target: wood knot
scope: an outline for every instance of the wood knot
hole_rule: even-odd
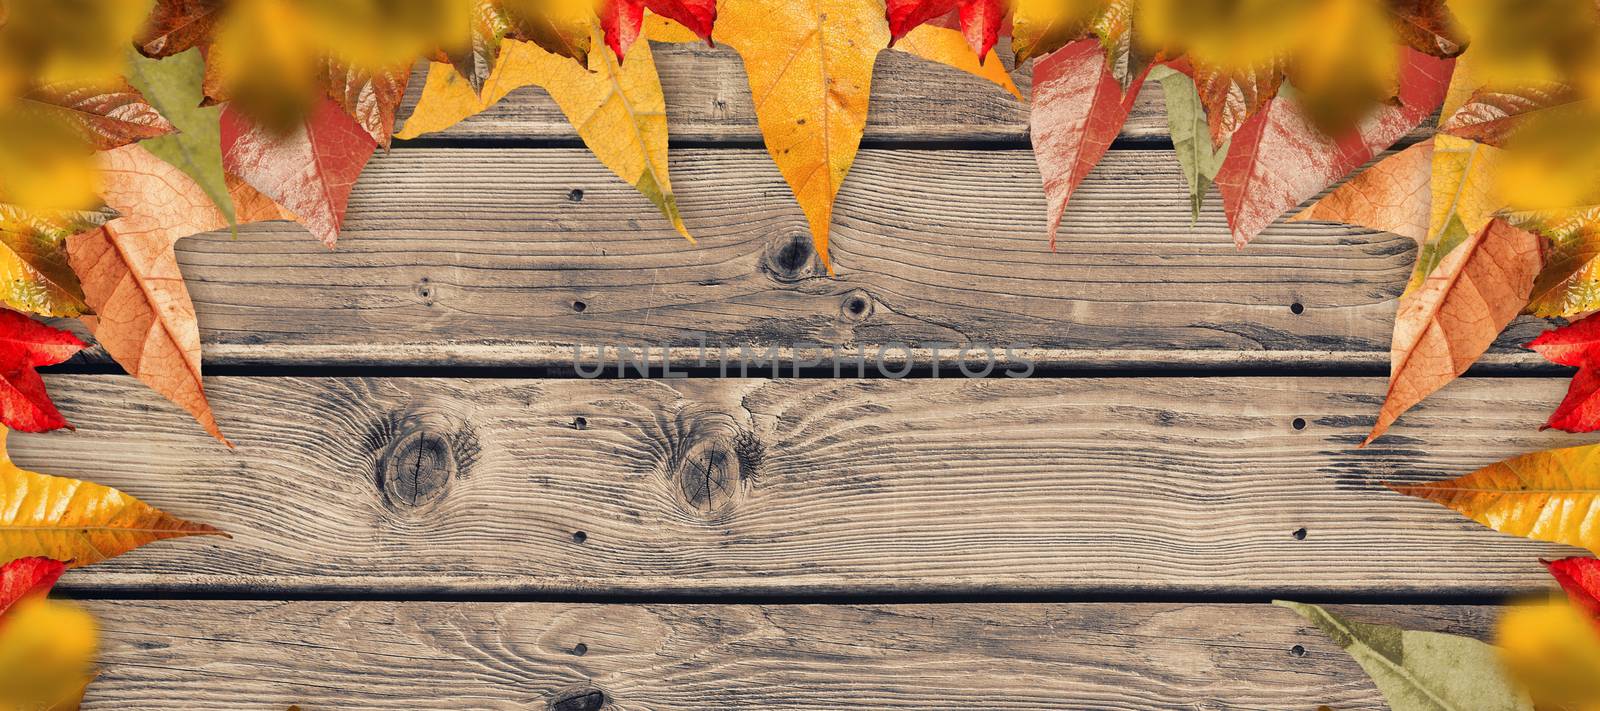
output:
[[[592,687],[582,687],[560,691],[554,694],[549,702],[547,707],[548,711],[599,711],[605,707],[608,700],[604,690]]]
[[[764,458],[764,447],[758,435],[726,414],[710,412],[681,415],[674,432],[668,435],[666,457],[660,469],[679,503],[687,510],[709,520],[721,518],[729,514],[759,477]]]
[[[824,273],[820,260],[817,256],[810,235],[802,233],[795,233],[775,240],[769,244],[763,256],[761,267],[773,280],[782,283],[791,283]]]
[[[874,310],[874,301],[869,293],[864,290],[856,289],[846,294],[840,304],[840,315],[846,322],[858,323],[864,321],[870,317]]]
[[[447,493],[452,482],[468,473],[479,455],[478,440],[470,425],[462,418],[442,412],[414,410],[409,412],[394,413],[377,424],[368,438],[373,457],[373,478],[385,504],[390,510],[403,511],[414,510],[439,500]]]

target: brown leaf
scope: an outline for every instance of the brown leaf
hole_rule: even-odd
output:
[[[1270,101],[1276,96],[1283,79],[1282,65],[1274,63],[1252,68],[1247,71],[1234,71],[1194,61],[1191,57],[1193,77],[1207,117],[1214,148],[1219,147]]]
[[[1392,339],[1390,387],[1376,424],[1363,445],[1381,435],[1401,414],[1467,370],[1524,307],[1542,263],[1539,237],[1497,218],[1447,255],[1420,286],[1401,297]]]
[[[395,122],[395,114],[403,98],[411,72],[411,65],[399,65],[386,71],[374,71],[358,68],[330,58],[324,61],[320,81],[330,98],[362,127],[378,145],[386,149],[390,146]]]
[[[32,107],[56,117],[72,128],[95,150],[107,150],[145,139],[169,134],[177,130],[137,90],[123,82],[113,86],[56,84],[34,88],[22,97]]]
[[[80,277],[88,303],[98,315],[83,318],[106,351],[129,372],[192,414],[207,431],[226,443],[217,426],[202,388],[200,340],[194,310],[173,250],[179,238],[223,228],[229,223],[201,188],[178,169],[135,144],[105,153],[100,156],[106,202],[123,215],[98,229],[68,238],[70,264]],[[239,223],[291,217],[236,180],[229,180]]]
[[[169,56],[208,43],[227,0],[158,0],[144,28],[135,38],[135,46],[141,54],[154,59]]]

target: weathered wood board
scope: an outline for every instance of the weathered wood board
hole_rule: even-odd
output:
[[[1344,711],[1384,710],[1381,696],[1351,658],[1288,610],[1267,605],[1144,604],[830,605],[620,605],[394,602],[176,601],[90,602],[105,628],[103,673],[90,688],[84,710],[281,711],[291,704],[344,711],[433,708],[527,711],[743,710],[944,709],[1145,711],[1149,709],[1311,709],[1322,703]],[[1339,606],[1332,609],[1357,619],[1462,634],[1488,635],[1495,613],[1492,608]]]
[[[1582,441],[1580,437],[1536,430],[1563,385],[1550,379],[1467,379],[1431,399],[1370,448],[1359,450],[1385,382],[1376,378],[1209,378],[822,380],[574,380],[222,377],[207,382],[219,419],[238,449],[229,451],[126,375],[49,379],[77,433],[13,436],[12,451],[20,465],[114,485],[174,513],[219,525],[234,536],[160,543],[74,575],[71,588],[229,592],[361,592],[378,595],[454,592],[598,594],[980,594],[990,592],[1111,595],[1499,595],[1551,587],[1538,561],[1570,551],[1488,531],[1443,508],[1384,490],[1382,480],[1419,481],[1458,475],[1512,454]]]
[[[813,253],[802,216],[763,150],[680,150],[673,154],[680,203],[699,244],[689,245],[642,198],[581,149],[413,149],[377,158],[360,180],[337,251],[329,252],[291,222],[259,225],[182,240],[179,251],[211,365],[561,366],[571,363],[574,345],[694,346],[702,336],[710,342],[761,347],[806,342],[869,349],[896,341],[922,348],[913,355],[926,364],[930,342],[1027,346],[1043,366],[1104,369],[1165,366],[1347,368],[1386,374],[1395,299],[1411,270],[1415,247],[1408,238],[1329,225],[1280,223],[1241,252],[1233,247],[1217,200],[1193,223],[1171,151],[1113,151],[1085,182],[1072,205],[1054,253],[1044,237],[1045,208],[1031,154],[1025,151],[863,151],[839,197],[832,250],[838,278],[828,279]],[[1539,367],[1543,360],[1519,347],[1542,328],[1530,319],[1509,329],[1485,364]]]

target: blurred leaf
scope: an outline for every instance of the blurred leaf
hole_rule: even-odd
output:
[[[98,648],[96,626],[91,616],[75,604],[38,597],[32,597],[13,606],[0,621],[0,711],[62,711],[76,709],[86,687],[93,677],[93,667]]]
[[[1286,66],[1287,79],[1296,89],[1308,116],[1325,133],[1336,134],[1352,127],[1375,106],[1397,94],[1398,53],[1394,50],[1396,39],[1383,3],[1372,0],[1319,0],[1300,28],[1303,38],[1293,49]]]
[[[1556,711],[1590,711],[1600,708],[1600,628],[1581,611],[1566,602],[1513,605],[1502,614],[1497,633],[1500,655],[1511,677],[1531,695],[1538,708]]]
[[[1274,604],[1292,610],[1311,622],[1345,650],[1366,671],[1394,711],[1532,711],[1533,707],[1525,695],[1512,685],[1501,666],[1494,647],[1472,638],[1426,631],[1405,630],[1397,627],[1348,621],[1314,605],[1277,600]]]

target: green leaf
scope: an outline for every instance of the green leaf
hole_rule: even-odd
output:
[[[146,58],[130,47],[128,51],[128,79],[162,115],[178,128],[177,133],[143,141],[141,145],[160,158],[176,167],[194,180],[213,201],[231,225],[236,224],[235,208],[227,186],[222,160],[220,129],[221,105],[202,107],[203,93],[204,61],[197,47],[160,60]]]
[[[1164,93],[1170,134],[1190,192],[1193,219],[1197,219],[1205,196],[1227,153],[1229,142],[1225,141],[1220,148],[1213,149],[1206,117],[1196,86],[1190,77],[1165,65],[1159,65],[1151,69],[1149,78],[1160,82]]]
[[[1317,606],[1279,600],[1273,604],[1293,610],[1313,623],[1347,651],[1368,674],[1395,711],[1533,711],[1532,702],[1509,682],[1495,647],[1472,638],[1433,632],[1405,630],[1393,626],[1348,622]]]

